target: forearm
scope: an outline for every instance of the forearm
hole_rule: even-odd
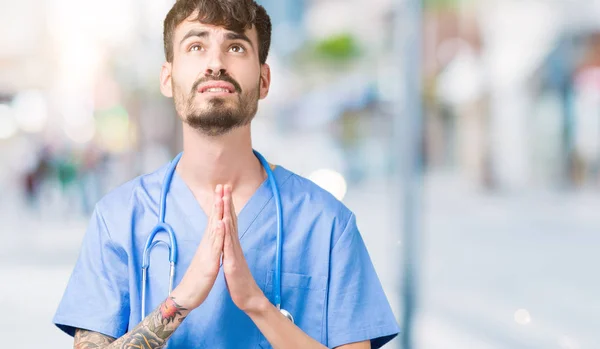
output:
[[[105,349],[128,348],[153,349],[164,348],[168,339],[183,321],[190,311],[179,305],[173,297],[169,297],[132,330],[116,340],[98,333],[82,330],[78,330],[75,337],[74,349],[81,349],[100,348]]]
[[[258,302],[258,306],[254,309],[247,312],[248,315],[266,338],[274,349],[292,349],[299,348],[303,349],[322,348],[327,348],[309,336],[284,316],[280,312],[277,308],[268,301],[265,297],[262,301]]]

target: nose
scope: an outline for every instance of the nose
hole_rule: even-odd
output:
[[[221,76],[226,74],[226,69],[223,63],[220,52],[217,52],[212,54],[208,62],[207,68],[205,72],[205,75],[209,76],[210,75],[217,77]]]
[[[219,77],[226,74],[226,70],[222,68],[223,69],[214,70],[210,68],[208,68],[205,75],[209,76],[210,75],[214,76],[215,77]]]

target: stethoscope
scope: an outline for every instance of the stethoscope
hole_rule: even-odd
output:
[[[176,167],[183,153],[179,153],[171,162],[167,170],[164,178],[160,196],[159,221],[149,235],[143,251],[142,272],[142,288],[141,311],[141,320],[145,318],[147,278],[147,271],[149,267],[149,258],[150,252],[154,246],[161,243],[165,244],[169,251],[169,260],[170,264],[169,279],[169,287],[168,292],[171,294],[173,287],[175,271],[175,267],[177,260],[177,244],[175,234],[171,225],[165,222],[166,199]],[[258,158],[266,172],[271,189],[275,200],[277,221],[276,260],[273,288],[274,299],[273,303],[282,314],[293,323],[294,319],[290,313],[281,307],[281,277],[283,233],[282,208],[279,191],[272,171],[269,164],[263,156],[255,150],[254,155]],[[169,243],[162,240],[154,240],[156,234],[163,231],[167,233],[169,237]]]

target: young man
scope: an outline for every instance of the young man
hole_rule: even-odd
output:
[[[160,74],[161,92],[168,97],[173,97],[177,113],[183,121],[183,156],[176,166],[166,201],[165,221],[173,226],[178,245],[178,258],[175,270],[175,288],[169,297],[169,250],[159,243],[150,254],[146,297],[142,303],[142,257],[146,240],[159,219],[161,189],[168,165],[131,181],[112,191],[97,204],[73,273],[54,319],[56,325],[75,338],[75,348],[288,348],[378,348],[398,334],[398,327],[357,227],[354,215],[340,202],[311,182],[279,166],[271,166],[275,184],[279,188],[283,213],[283,238],[281,284],[281,305],[295,317],[293,323],[272,304],[276,262],[277,214],[267,170],[256,157],[251,146],[250,123],[256,113],[259,99],[267,97],[271,79],[267,58],[270,43],[271,23],[265,9],[250,0],[179,0],[164,21],[164,43],[166,59]],[[142,306],[154,311],[142,319]]]

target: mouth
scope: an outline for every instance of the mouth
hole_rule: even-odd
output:
[[[212,82],[206,83],[198,87],[197,91],[202,94],[213,95],[224,95],[233,94],[236,92],[235,87],[231,84],[226,82],[220,81],[216,82]]]

